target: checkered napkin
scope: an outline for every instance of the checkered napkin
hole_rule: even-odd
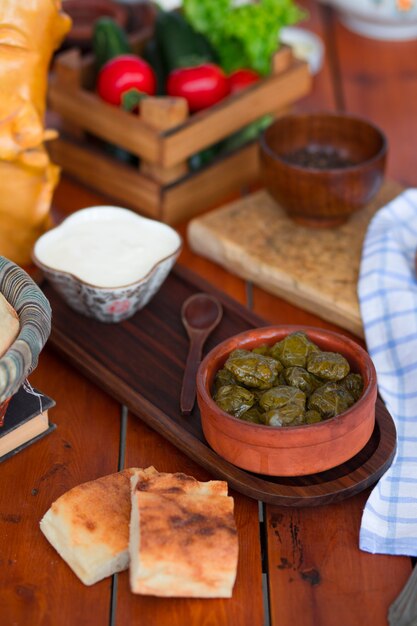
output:
[[[397,432],[397,451],[393,464],[374,488],[366,504],[362,520],[360,535],[360,548],[368,552],[417,556],[417,284],[414,261],[417,248],[417,189],[408,189],[376,214],[371,222],[364,242],[358,288],[360,306],[368,350],[376,367],[379,391],[396,424]]]

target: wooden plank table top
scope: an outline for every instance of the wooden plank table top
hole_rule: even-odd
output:
[[[363,621],[369,626],[385,626],[388,607],[401,590],[413,567],[409,558],[367,554],[357,548],[361,515],[368,491],[337,504],[310,509],[265,506],[234,492],[240,548],[239,570],[233,600],[175,600],[137,597],[130,593],[126,572],[88,588],[83,586],[45,540],[38,528],[39,520],[54,499],[73,486],[126,466],[154,464],[160,470],[183,471],[205,480],[211,476],[124,409],[47,347],[30,381],[57,400],[52,415],[59,429],[0,466],[0,622],[6,626],[72,626],[137,625],[142,626],[224,625],[279,626],[356,626]],[[417,42],[380,43],[349,33],[338,21],[332,10],[311,0],[301,0],[310,13],[306,26],[321,35],[326,45],[326,60],[309,96],[296,105],[300,110],[339,109],[367,116],[384,128],[390,145],[388,175],[404,185],[417,185],[417,173],[412,159],[417,141],[417,73],[415,69]],[[271,322],[304,324],[332,328],[336,326],[244,282],[207,260],[196,255],[185,245],[179,261]],[[106,200],[63,177],[54,200],[60,216]],[[185,223],[178,230],[185,235]]]

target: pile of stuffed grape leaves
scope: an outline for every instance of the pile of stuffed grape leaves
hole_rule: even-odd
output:
[[[277,427],[305,425],[316,423],[336,416],[350,408],[361,396],[363,389],[363,381],[360,374],[351,372],[349,363],[343,355],[333,352],[323,351],[309,339],[305,333],[298,331],[271,346],[264,344],[252,350],[237,349],[230,354],[222,369],[216,373],[213,388],[213,397],[216,404],[224,411],[247,422]]]

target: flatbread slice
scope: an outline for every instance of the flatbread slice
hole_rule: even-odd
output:
[[[227,496],[227,484],[220,481],[199,482],[182,474],[165,474],[145,476],[141,472],[132,479],[132,507],[130,527],[130,584],[132,592],[148,595],[174,597],[231,598],[236,575],[238,554],[238,543],[233,511],[233,498]]]
[[[145,469],[139,469],[132,478],[132,488],[135,487],[141,491],[151,491],[155,493],[168,493],[172,494],[197,493],[204,495],[219,495],[228,496],[228,487],[227,482],[215,480],[202,482],[194,478],[183,473],[167,473],[159,472],[152,466]]]
[[[19,318],[16,312],[2,294],[0,292],[0,358],[4,354],[17,337],[20,329]]]
[[[131,468],[77,486],[64,494],[54,502],[40,522],[40,527],[47,539],[85,585],[91,585],[100,580],[117,572],[127,569],[129,562],[128,544],[129,540],[129,523],[131,510],[131,488],[130,479],[140,471],[136,468]]]

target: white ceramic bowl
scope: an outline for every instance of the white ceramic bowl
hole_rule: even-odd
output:
[[[407,40],[417,38],[417,5],[414,0],[320,0],[324,3],[334,6],[339,12],[341,21],[352,31],[371,38],[383,40]]]
[[[146,305],[159,289],[173,266],[181,250],[182,240],[175,230],[163,223],[140,216],[126,209],[110,206],[97,206],[78,211],[63,221],[61,225],[47,232],[38,239],[33,250],[33,261],[44,273],[46,277],[69,305],[78,312],[101,321],[113,323],[127,319]]]

